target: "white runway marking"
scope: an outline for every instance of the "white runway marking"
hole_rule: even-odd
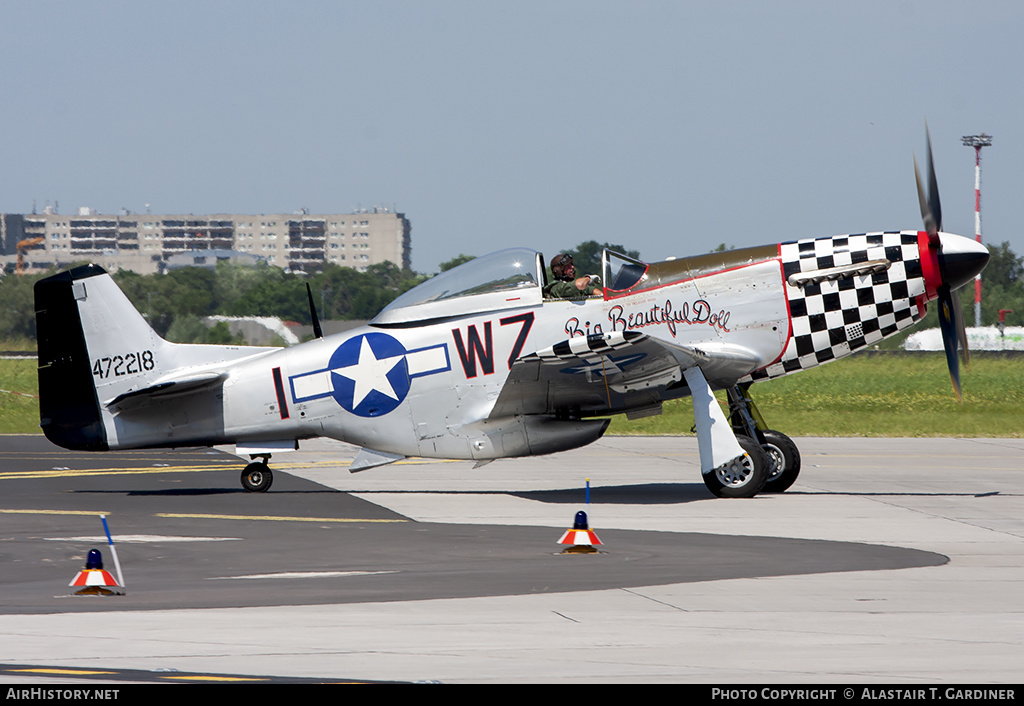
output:
[[[240,541],[242,538],[228,537],[205,537],[183,536],[137,535],[115,535],[113,538],[116,543],[159,543],[182,542],[207,542],[230,541]],[[100,543],[106,544],[107,540],[105,536],[79,536],[77,537],[55,537],[43,538],[49,541],[58,541]]]
[[[214,577],[210,580],[231,580],[254,579],[286,579],[309,578],[342,577],[397,573],[396,571],[320,571],[318,572],[287,572],[264,574],[218,577]]]

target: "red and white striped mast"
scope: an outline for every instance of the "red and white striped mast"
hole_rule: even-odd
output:
[[[982,132],[982,134],[962,137],[962,143],[975,149],[976,157],[975,180],[975,227],[976,241],[981,244],[981,225],[980,196],[981,174],[980,161],[982,147],[991,146],[993,137]],[[975,279],[975,327],[981,327],[981,276],[979,272]]]

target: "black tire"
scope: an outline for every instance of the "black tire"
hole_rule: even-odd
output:
[[[763,492],[780,493],[791,487],[796,480],[801,470],[801,459],[799,451],[795,443],[786,435],[774,430],[763,431],[766,443],[764,449],[769,457],[770,467],[768,477]]]
[[[271,487],[273,480],[273,473],[265,463],[259,462],[254,462],[246,466],[241,475],[241,482],[242,486],[246,491],[260,493],[265,492]]]
[[[748,498],[756,496],[764,487],[768,476],[770,462],[766,453],[758,443],[744,435],[737,435],[737,439],[746,456],[737,469],[721,469],[702,475],[706,486],[716,497],[727,498]]]

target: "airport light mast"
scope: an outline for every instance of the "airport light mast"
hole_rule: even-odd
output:
[[[976,155],[975,180],[975,227],[976,241],[981,244],[981,223],[980,200],[981,168],[980,170],[981,148],[992,145],[992,136],[983,133],[978,135],[962,136],[962,145],[974,147]],[[981,276],[979,272],[975,279],[975,327],[981,327]]]

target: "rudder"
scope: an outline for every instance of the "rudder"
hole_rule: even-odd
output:
[[[108,448],[84,333],[75,296],[76,283],[106,272],[98,266],[88,265],[57,274],[37,282],[34,289],[38,354],[38,373],[40,408],[40,425],[47,438],[54,443],[65,448],[77,450],[104,451]]]
[[[105,406],[118,396],[146,386],[161,373],[163,354],[168,344],[157,335],[103,268],[87,264],[41,280],[35,286],[39,368],[40,424],[48,439],[67,449],[103,451],[117,446],[111,438]]]

